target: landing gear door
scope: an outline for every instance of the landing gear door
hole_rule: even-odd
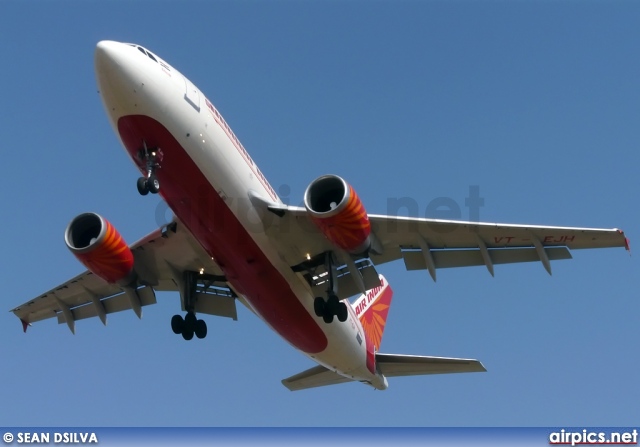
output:
[[[191,105],[199,112],[200,110],[200,97],[199,93],[197,89],[187,78],[183,76],[185,84],[185,94],[184,99]]]

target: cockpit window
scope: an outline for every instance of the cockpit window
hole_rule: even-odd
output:
[[[137,46],[137,49],[141,52],[146,55],[155,62],[157,63],[157,59],[154,57],[152,53],[140,46]]]

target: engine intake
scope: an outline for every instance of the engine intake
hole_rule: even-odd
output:
[[[92,213],[84,213],[74,218],[67,227],[65,234],[65,242],[68,248],[83,265],[93,273],[109,283],[128,283],[132,280],[134,261],[133,254],[124,240],[112,224],[98,214]]]
[[[341,177],[334,175],[325,175],[313,181],[306,190],[304,197],[304,203],[311,219],[329,241],[339,248],[354,254],[362,254],[369,250],[371,244],[370,240],[371,226],[365,209],[354,189]]]

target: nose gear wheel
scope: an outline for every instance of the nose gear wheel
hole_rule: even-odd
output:
[[[147,148],[146,142],[143,142],[143,148],[138,153],[138,159],[145,164],[146,176],[140,177],[137,181],[137,188],[139,193],[144,196],[149,193],[156,194],[160,191],[160,183],[155,173],[156,169],[160,168],[160,162],[162,161],[163,155],[160,148]]]

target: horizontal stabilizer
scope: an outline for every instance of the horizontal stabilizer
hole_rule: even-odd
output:
[[[292,391],[337,384],[349,382],[351,380],[328,369],[321,365],[309,369],[286,379],[282,380],[283,385]]]
[[[391,377],[437,374],[472,372],[486,372],[486,370],[479,360],[456,358],[389,354],[378,353],[376,356],[376,364],[379,370],[385,377]]]
[[[486,370],[480,361],[471,359],[437,357],[394,354],[385,354],[377,353],[376,358],[376,364],[378,371],[386,377],[392,377],[470,372],[485,372]],[[319,365],[283,380],[283,385],[292,391],[350,382],[352,380],[328,369],[323,366]]]

